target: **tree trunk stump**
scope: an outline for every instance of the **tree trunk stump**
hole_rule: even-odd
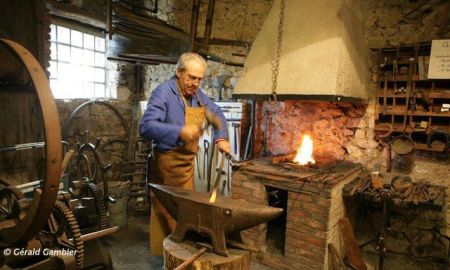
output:
[[[227,248],[228,254],[228,258],[214,253],[210,250],[208,250],[195,260],[195,261],[185,268],[187,270],[249,270],[250,268],[251,255],[250,251],[233,248]],[[170,239],[170,237],[166,237],[163,242],[164,254],[164,270],[172,270],[193,256],[201,250],[197,248],[195,243],[187,241],[180,243],[175,242]]]

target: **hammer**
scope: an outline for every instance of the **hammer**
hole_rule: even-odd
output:
[[[220,130],[222,127],[222,122],[220,118],[215,114],[208,109],[206,109],[205,117],[208,124],[211,124],[215,129]],[[202,128],[205,129],[206,127]]]
[[[185,261],[174,269],[175,270],[181,270],[186,268],[187,267],[197,259],[204,253],[208,250],[207,249],[206,247],[202,247],[199,251]]]

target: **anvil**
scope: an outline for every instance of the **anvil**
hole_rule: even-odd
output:
[[[283,208],[276,208],[248,202],[243,200],[237,200],[222,196],[217,196],[215,203],[209,203],[210,193],[198,192],[180,188],[154,184],[149,184],[150,188],[169,213],[177,222],[176,228],[170,237],[177,242],[183,242],[187,231],[192,230],[198,233],[206,233],[211,239],[214,252],[227,257],[226,244],[226,237],[268,221],[275,218],[283,212]]]

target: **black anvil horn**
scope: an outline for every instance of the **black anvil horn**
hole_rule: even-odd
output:
[[[172,217],[177,221],[177,225],[171,237],[175,242],[183,242],[187,231],[191,230],[209,235],[212,241],[214,252],[227,257],[226,246],[226,236],[237,233],[241,231],[271,220],[275,218],[283,212],[283,208],[278,208],[266,206],[241,200],[232,199],[227,197],[217,196],[215,203],[209,203],[210,193],[199,192],[173,187],[153,184],[149,184],[150,188]]]

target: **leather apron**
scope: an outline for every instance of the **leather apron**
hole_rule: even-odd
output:
[[[181,187],[186,189],[195,190],[194,177],[195,155],[198,149],[198,140],[178,147],[166,152],[155,152],[151,167],[150,183],[153,183],[177,187]],[[152,256],[163,256],[163,240],[175,229],[176,221],[170,216],[166,210],[153,194],[151,194],[151,200],[152,204],[150,224],[150,246]],[[185,125],[193,124],[200,128],[205,118],[206,109],[201,103],[199,107],[190,107],[181,92],[180,87],[177,81],[178,90],[185,106]],[[200,104],[200,100],[197,97],[197,100]]]

